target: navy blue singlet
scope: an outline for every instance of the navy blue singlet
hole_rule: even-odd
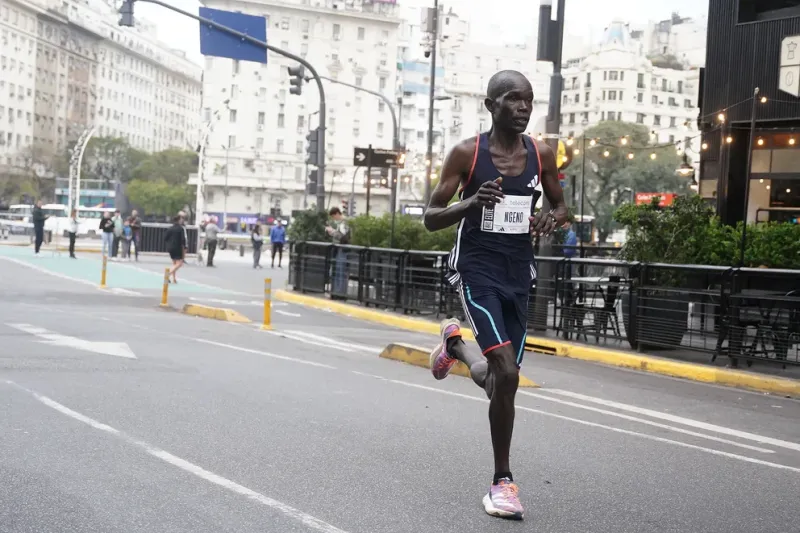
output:
[[[449,266],[452,271],[449,280],[454,285],[464,282],[470,285],[508,286],[527,290],[535,277],[534,256],[528,217],[534,213],[534,189],[540,182],[541,163],[538,148],[528,135],[520,135],[528,151],[526,169],[519,176],[509,176],[501,174],[494,165],[488,143],[490,133],[482,133],[476,140],[476,151],[471,172],[462,187],[460,197],[462,201],[475,195],[483,183],[502,177],[501,187],[506,197],[503,203],[492,209],[483,208],[478,212],[471,213],[460,222],[454,247],[450,255]]]

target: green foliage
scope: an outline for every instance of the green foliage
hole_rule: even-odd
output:
[[[627,240],[620,254],[621,260],[676,264],[699,264],[723,266],[739,266],[742,231],[742,223],[735,227],[723,225],[702,198],[694,195],[676,198],[672,206],[659,209],[656,198],[652,204],[639,206],[627,205],[619,209],[614,216],[615,220],[626,227],[628,231]],[[800,225],[780,223],[748,225],[745,255],[745,266],[800,269]]]
[[[287,229],[287,235],[290,240],[298,242],[305,241],[325,241],[329,239],[324,229],[328,221],[328,216],[324,213],[319,213],[314,209],[311,209],[299,212],[293,217],[292,222]]]
[[[429,232],[419,219],[406,215],[396,215],[395,228],[394,248],[406,250],[447,251],[451,249],[455,240],[456,230],[455,226],[436,232]],[[386,214],[381,217],[363,215],[353,218],[349,222],[352,233],[352,244],[361,246],[380,247],[386,248],[390,247],[391,223],[391,214]]]
[[[193,151],[174,149],[168,149],[148,156],[141,161],[132,171],[133,178],[146,180],[161,179],[172,185],[186,185],[190,174],[197,172],[198,164],[198,155]]]
[[[134,178],[134,169],[150,156],[146,153],[131,147],[125,139],[110,137],[94,137],[89,142],[84,153],[81,172],[82,179],[92,179],[103,180],[109,183],[117,182],[128,183]]]
[[[606,121],[586,130],[586,149],[576,156],[566,173],[576,176],[576,186],[580,187],[581,171],[584,157],[586,157],[585,174],[586,187],[585,196],[585,214],[594,216],[600,242],[604,242],[613,229],[613,215],[619,203],[629,201],[630,195],[625,189],[641,192],[668,192],[680,194],[688,192],[689,180],[674,174],[682,161],[672,146],[642,150],[651,144],[649,130],[641,125],[615,121]],[[583,140],[578,138],[572,148],[583,148]],[[602,139],[593,148],[587,140]],[[620,145],[620,140],[627,135],[628,141],[626,146]],[[634,160],[627,159],[628,153],[634,153]],[[580,203],[580,190],[575,200]],[[650,157],[653,153],[657,154],[655,161]],[[607,149],[609,157],[603,155]]]
[[[164,179],[152,180],[133,179],[127,186],[127,195],[132,204],[148,215],[163,216],[173,215],[192,202],[194,194],[187,185],[180,186],[168,184]]]

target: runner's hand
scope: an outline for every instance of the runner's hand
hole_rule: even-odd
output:
[[[481,207],[493,207],[503,199],[504,197],[501,186],[502,178],[497,178],[496,180],[483,183],[479,189],[478,193],[473,198],[476,204]]]
[[[530,217],[531,226],[531,234],[534,236],[541,236],[546,237],[552,234],[556,230],[557,225],[555,217],[552,213],[541,211],[535,215]]]

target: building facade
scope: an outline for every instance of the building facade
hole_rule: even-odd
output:
[[[63,152],[87,128],[96,127],[96,135],[126,138],[133,147],[152,152],[172,147],[196,148],[200,105],[200,68],[178,53],[166,49],[145,31],[117,27],[114,7],[99,1],[90,2],[42,0],[0,0],[0,164],[8,168],[28,166]]]
[[[700,70],[680,64],[663,64],[657,59],[648,59],[640,40],[634,39],[628,26],[621,22],[614,22],[608,27],[601,43],[587,57],[569,61],[563,71],[564,87],[562,98],[562,120],[560,134],[564,137],[580,136],[585,129],[604,121],[621,121],[640,124],[651,130],[653,142],[674,144],[695,159],[699,154],[701,142],[697,128],[699,80]]]
[[[800,2],[783,2],[744,0],[710,0],[707,60],[702,82],[701,123],[704,134],[700,178],[700,194],[715,204],[723,221],[732,224],[745,219],[749,221],[797,221],[800,214],[800,89],[798,83],[800,69]],[[750,135],[751,119],[755,116],[754,134]],[[753,96],[756,86],[760,91],[754,102]],[[749,195],[745,195],[749,177]],[[748,173],[748,156],[752,164]]]
[[[211,128],[206,151],[206,212],[227,216],[229,229],[235,230],[265,214],[279,212],[285,217],[292,211],[316,205],[316,198],[305,193],[309,168],[306,164],[306,134],[318,125],[318,92],[314,82],[304,83],[301,96],[290,94],[288,67],[296,66],[296,62],[270,52],[265,64],[210,57],[205,57],[203,119]],[[396,93],[398,19],[396,5],[368,1],[298,0],[294,2],[261,0],[255,10],[252,3],[207,3],[207,7],[240,11],[266,17],[268,39],[273,45],[301,56],[316,66],[320,75],[392,96]],[[326,146],[326,207],[339,206],[354,193],[357,213],[364,213],[366,197],[364,170],[353,167],[353,147],[392,148],[392,120],[386,105],[377,97],[334,83],[324,82],[327,105]],[[388,181],[371,189],[371,214],[388,211],[389,194]]]

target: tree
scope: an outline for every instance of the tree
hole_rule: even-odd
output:
[[[157,179],[162,179],[171,185],[186,185],[190,174],[197,172],[198,164],[198,157],[196,152],[172,148],[145,157],[133,170],[132,174],[133,178],[146,180]]]
[[[133,178],[133,170],[148,157],[146,153],[131,147],[125,139],[110,137],[95,137],[90,140],[84,153],[81,171],[81,179],[92,179],[101,180],[107,183],[129,183]]]
[[[192,201],[193,193],[187,185],[180,186],[168,184],[164,179],[152,180],[135,179],[127,185],[127,195],[131,203],[146,214],[157,216],[170,216],[175,214]]]
[[[585,198],[585,214],[594,215],[600,242],[605,242],[614,227],[613,214],[619,205],[630,201],[630,193],[624,189],[640,192],[659,192],[683,194],[689,191],[689,180],[676,175],[676,169],[681,165],[681,159],[673,146],[655,145],[650,142],[650,132],[645,126],[617,121],[604,121],[586,131],[586,150],[581,152],[570,165],[568,172],[576,176],[576,187],[580,187],[583,158],[586,157],[585,176],[586,185]],[[571,148],[583,148],[583,140],[578,138]],[[590,145],[591,138],[598,140],[595,146]],[[576,210],[579,214],[580,198],[579,193]],[[633,159],[629,159],[629,154],[633,154]],[[608,151],[608,158],[603,154]],[[626,139],[625,145],[620,141]]]
[[[12,157],[13,165],[0,175],[0,198],[8,199],[10,204],[20,201],[30,202],[40,199],[46,202],[54,201],[55,192],[55,178],[60,168],[58,158],[53,149],[46,145],[38,143],[23,149]]]

